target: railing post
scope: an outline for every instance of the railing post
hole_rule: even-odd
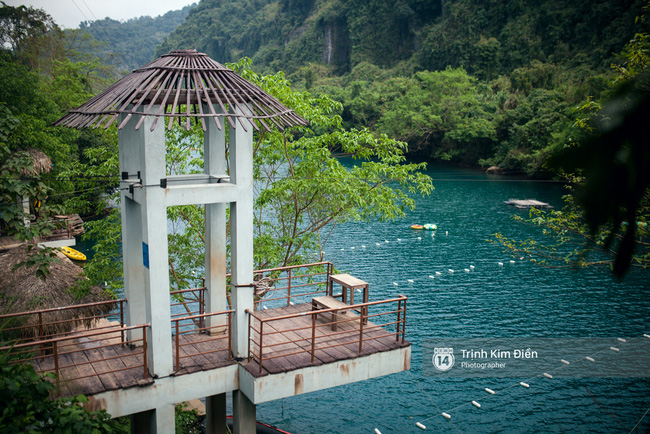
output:
[[[39,335],[38,335],[40,340],[43,340],[43,335],[42,316],[42,312],[38,311],[39,331]],[[45,344],[41,344],[41,355],[42,359],[44,358],[45,354]]]
[[[249,363],[252,359],[251,354],[251,316],[252,316],[249,310],[247,308],[246,312],[248,315],[248,361]],[[231,314],[229,312],[229,322],[230,320],[230,316]],[[230,339],[229,341],[229,346],[230,344]],[[229,334],[230,336],[230,331]]]
[[[288,278],[287,297],[287,306],[290,306],[291,292],[292,274],[292,270],[291,267],[288,271]]]
[[[312,335],[311,356],[311,363],[313,364],[315,361],[315,343],[316,335],[315,331],[316,325],[316,316],[317,315],[313,314],[311,315],[312,319]]]
[[[399,341],[400,330],[401,324],[401,317],[402,301],[400,298],[398,301],[397,318],[397,322],[396,341]]]
[[[122,347],[126,346],[125,345],[125,333],[123,329],[124,327],[124,318],[123,299],[121,299],[120,302],[120,319],[121,337]]]
[[[361,354],[362,350],[363,337],[363,333],[364,315],[365,309],[363,306],[360,310],[360,318],[359,347],[359,354]]]
[[[260,366],[259,373],[262,374],[262,370],[263,368],[262,364],[263,360],[263,326],[264,322],[260,319],[260,323],[259,350],[259,362]]]
[[[232,312],[228,312],[227,315],[228,338],[228,360],[231,360],[232,356],[232,323]],[[250,316],[249,318],[249,358],[250,356]]]
[[[404,343],[405,337],[405,329],[406,321],[405,323],[406,317],[406,299],[405,297],[403,307],[402,324],[402,343]]]
[[[175,338],[176,348],[176,371],[177,373],[180,369],[180,364],[179,335],[179,321],[177,320],[174,322],[176,323],[175,328],[176,334]]]
[[[57,340],[53,341],[53,354],[55,369],[57,388],[60,384],[60,375],[59,368],[58,351]]]
[[[146,379],[148,375],[148,360],[147,341],[147,337],[146,326],[142,326],[143,346],[143,359],[144,377],[142,378]]]

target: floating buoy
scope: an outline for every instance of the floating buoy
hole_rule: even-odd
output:
[[[409,284],[410,283],[414,283],[414,280],[412,279],[408,279]]]
[[[365,249],[367,247],[364,245],[360,246]]]
[[[469,273],[470,271],[470,269],[464,269],[465,272]]]
[[[375,434],[382,434],[380,430],[376,428],[374,430]]]
[[[481,407],[480,403],[479,403],[475,401],[470,402],[473,403],[471,404],[478,408],[482,408]]]
[[[451,419],[451,415],[450,415],[447,413],[443,412],[442,415],[444,417],[449,420]]]
[[[411,224],[411,229],[420,230],[424,228],[422,225],[418,224],[413,224],[412,226]]]
[[[499,265],[497,266],[503,267],[504,264],[501,262],[496,263]]]
[[[474,265],[470,265],[470,269],[473,269],[471,270],[475,269],[475,266]]]
[[[585,359],[591,362],[595,362],[596,361],[592,358],[588,356],[584,358],[587,358]]]
[[[380,243],[376,243],[377,247],[378,246],[382,245]]]
[[[570,365],[570,362],[567,361],[563,359],[561,359],[561,361],[563,364]]]
[[[355,248],[356,247],[351,247],[351,250],[354,250]]]
[[[646,334],[643,334],[644,337],[649,338],[650,338],[650,335]]]
[[[423,225],[423,228],[427,230],[437,230],[437,225],[428,223]]]
[[[419,237],[416,239],[420,240],[423,238]]]
[[[547,378],[552,379],[553,377],[552,375],[547,373],[543,373],[543,375]]]
[[[610,350],[618,352],[620,351],[618,348],[614,347],[610,347]]]
[[[399,237],[397,240],[398,242],[402,240],[400,239]]]
[[[437,275],[442,275],[442,273],[437,271],[434,273]]]
[[[385,243],[389,243],[389,241],[387,240],[385,240]]]
[[[524,382],[520,382],[519,384],[524,387],[527,388],[531,387],[530,386],[529,384]]]
[[[434,276],[433,275],[429,275],[429,278],[434,279]]]
[[[344,248],[339,249],[342,251],[344,251]]]
[[[454,272],[454,270],[453,269],[449,269],[448,271],[453,274]]]
[[[416,422],[416,426],[422,429],[422,430],[426,430],[426,426],[419,422]]]
[[[513,260],[508,261],[512,264],[513,264],[516,262]]]
[[[495,390],[494,392],[493,390],[489,388],[485,388],[485,391],[490,394],[494,395],[495,394]]]
[[[617,340],[624,343],[627,342],[625,339],[621,338],[617,338]]]
[[[394,286],[398,286],[398,283],[397,282],[393,282]]]

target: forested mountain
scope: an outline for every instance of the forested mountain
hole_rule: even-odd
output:
[[[497,166],[505,171],[547,176],[544,165],[549,154],[580,136],[574,125],[582,107],[589,111],[589,101],[597,100],[609,91],[615,75],[610,65],[621,62],[621,51],[637,32],[647,31],[647,22],[638,19],[646,0],[542,0],[534,2],[513,0],[203,0],[157,50],[158,56],[172,49],[196,48],[221,62],[235,61],[244,56],[252,58],[254,69],[268,74],[283,70],[296,86],[329,95],[343,103],[342,117],[348,126],[368,128],[408,142],[410,153],[429,158],[450,160],[471,165]]]
[[[177,26],[183,22],[196,3],[179,10],[170,11],[163,15],[156,17],[145,16],[124,21],[118,21],[108,18],[90,22],[82,22],[79,27],[91,34],[95,39],[101,43],[98,51],[100,55],[107,55],[112,54],[111,61],[119,70],[128,72],[154,59],[155,49]]]
[[[633,35],[632,25],[644,2],[629,0],[543,0],[532,2],[520,0],[237,0],[202,0],[183,23],[175,30],[157,52],[161,54],[173,48],[196,48],[223,62],[234,61],[244,55],[252,58],[258,68],[280,69],[290,73],[308,62],[320,62],[330,65],[338,75],[347,72],[363,61],[383,67],[391,67],[402,60],[412,60],[416,69],[441,70],[448,66],[465,68],[467,72],[480,78],[491,78],[499,74],[507,73],[534,60],[592,67],[608,67],[613,57]]]

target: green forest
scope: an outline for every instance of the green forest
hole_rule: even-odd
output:
[[[245,56],[252,59],[254,69],[265,74],[283,70],[295,87],[331,97],[343,104],[341,116],[348,127],[367,127],[408,143],[409,156],[441,160],[538,177],[552,176],[544,165],[550,153],[580,138],[574,124],[594,102],[606,97],[616,77],[615,65],[625,62],[623,50],[636,33],[646,33],[648,23],[638,19],[645,1],[568,1],[548,0],[539,2],[474,0],[438,1],[406,0],[397,1],[283,0],[252,0],[240,1],[206,0],[201,2],[157,50],[158,55],[177,48],[198,48],[220,62],[231,62]]]
[[[494,243],[541,261],[553,259],[581,266],[593,265],[580,250],[561,258],[554,247],[570,240],[588,240],[591,250],[604,248],[609,260],[600,262],[622,276],[632,266],[650,268],[647,222],[650,218],[650,149],[646,127],[650,86],[650,3],[646,0],[538,0],[438,0],[202,0],[196,5],[155,18],[146,17],[120,22],[108,19],[82,24],[79,29],[62,30],[44,10],[0,4],[0,231],[25,242],[32,254],[25,265],[46,281],[50,264],[58,260],[51,249],[34,249],[34,239],[55,229],[49,215],[78,213],[85,218],[108,214],[105,218],[84,224],[90,237],[94,237],[96,256],[83,270],[90,280],[72,290],[81,295],[93,284],[110,291],[121,287],[121,233],[119,209],[107,210],[106,199],[116,195],[119,177],[116,127],[78,130],[52,126],[56,120],[106,88],[129,71],[170,50],[196,48],[264,89],[310,122],[310,126],[255,135],[255,178],[261,187],[255,198],[255,267],[269,268],[323,260],[323,246],[336,226],[349,221],[391,220],[402,217],[415,206],[414,196],[425,196],[433,190],[432,180],[421,172],[427,161],[446,161],[499,173],[568,181],[573,189],[566,210],[536,213],[526,222],[541,226],[550,243],[545,246],[498,236]],[[171,290],[191,287],[203,262],[203,209],[197,206],[168,209],[168,219],[185,230],[169,234]],[[187,131],[177,126],[166,133],[168,171],[202,172],[201,158],[191,158],[203,142],[200,124]],[[14,426],[17,431],[33,425],[35,416],[54,424],[65,403],[25,413],[17,401],[11,407],[23,416],[0,416],[0,427]],[[1,374],[15,390],[41,397],[44,386],[34,379],[36,390],[27,389],[12,380],[26,377],[17,370]],[[94,414],[82,430],[103,429],[107,415]],[[33,152],[44,153],[51,162],[37,171]],[[342,166],[340,155],[356,159],[353,169]],[[21,197],[39,205],[25,211]],[[33,213],[43,217],[25,225]]]

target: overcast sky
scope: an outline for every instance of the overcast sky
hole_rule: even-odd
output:
[[[23,1],[15,0],[4,0],[7,5],[14,6],[24,5],[42,9],[52,16],[55,22],[62,28],[77,28],[80,22],[100,20],[107,17],[117,20],[125,20],[146,15],[154,17],[161,15],[171,10],[178,10],[189,4],[198,3],[199,0],[27,0]]]

